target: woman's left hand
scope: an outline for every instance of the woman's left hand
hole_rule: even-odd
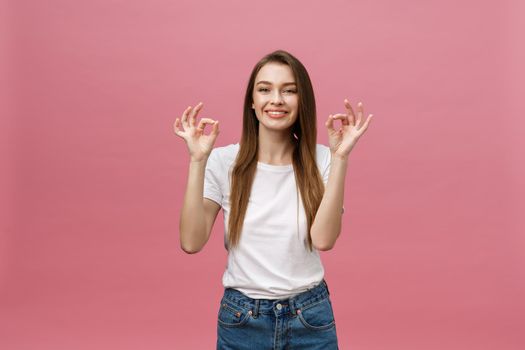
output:
[[[347,112],[346,114],[338,113],[339,114],[330,115],[325,125],[328,129],[329,145],[332,155],[343,157],[347,157],[357,141],[364,133],[368,127],[373,115],[371,113],[362,124],[363,114],[363,106],[361,102],[358,103],[357,108],[357,118],[349,102],[346,98],[344,102]],[[334,129],[334,120],[338,119],[341,120],[342,124],[341,129],[337,130]]]

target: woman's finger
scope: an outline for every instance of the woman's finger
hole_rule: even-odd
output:
[[[219,121],[215,121],[213,124],[212,130],[209,135],[212,142],[213,143],[214,143],[219,134]]]
[[[328,119],[325,124],[325,125],[330,133],[331,133],[335,132],[334,125],[334,120],[332,115],[329,115]]]
[[[344,101],[345,107],[347,110],[349,115],[353,117],[355,117],[355,114],[353,109],[348,99],[345,99]]]
[[[200,131],[204,131],[206,123],[207,124],[213,124],[216,122],[213,119],[209,118],[202,118],[199,122],[197,129]]]
[[[359,127],[360,127],[361,121],[362,120],[364,111],[362,102],[359,102],[358,105],[357,120],[355,125]]]
[[[189,123],[191,127],[194,127],[195,125],[196,117],[201,109],[203,105],[202,101],[201,103],[200,101],[191,112],[189,116]]]
[[[173,125],[173,129],[175,134],[181,137],[183,136],[183,131],[180,130],[181,122],[178,117],[176,119]]]
[[[373,116],[373,114],[369,114],[368,118],[367,119],[364,124],[360,130],[363,134],[367,129],[369,124]]]
[[[340,119],[343,125],[348,125],[352,124],[353,126],[353,118],[350,117],[346,114],[339,113],[332,116],[333,119]]]
[[[188,113],[191,111],[192,107],[190,106],[188,106],[183,113],[181,120],[182,124],[185,130],[186,129],[189,127],[188,120]]]
[[[216,137],[219,133],[220,132],[219,129],[219,121],[215,121],[213,124],[213,127],[211,132],[210,135],[212,135]]]

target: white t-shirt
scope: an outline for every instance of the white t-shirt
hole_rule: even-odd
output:
[[[239,244],[236,248],[229,250],[226,268],[222,278],[223,286],[236,289],[252,298],[279,299],[294,296],[318,284],[324,278],[324,269],[318,251],[314,248],[312,252],[308,250],[306,234],[307,221],[301,197],[296,187],[293,165],[274,165],[258,162],[257,169],[252,187]],[[236,143],[227,146],[214,148],[210,154],[206,166],[203,196],[222,206],[224,219],[224,243],[227,250],[228,221],[230,212],[230,176],[240,145]],[[329,147],[317,143],[316,152],[317,164],[325,185],[328,179],[331,157]]]

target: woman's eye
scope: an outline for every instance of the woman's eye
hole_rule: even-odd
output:
[[[293,89],[288,89],[290,90],[284,90],[285,93],[296,93],[297,91]],[[261,92],[266,92],[271,90],[267,88],[266,88],[259,88],[258,91]]]

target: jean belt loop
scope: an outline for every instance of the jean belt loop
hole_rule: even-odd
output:
[[[254,318],[257,318],[258,317],[259,309],[259,305],[260,301],[259,299],[255,299],[255,305],[253,315]]]
[[[296,309],[295,300],[294,298],[290,298],[289,303],[290,310],[292,314],[292,315],[296,315]]]
[[[329,288],[328,290],[328,285],[324,279],[323,278],[323,282],[326,288],[328,295],[330,295]]]

